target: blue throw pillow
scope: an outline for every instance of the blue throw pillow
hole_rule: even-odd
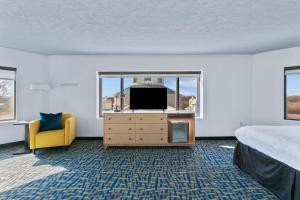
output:
[[[53,130],[62,129],[62,113],[52,114],[40,113],[40,118],[41,116],[40,122],[40,126],[39,130],[40,132],[44,131],[48,131]]]

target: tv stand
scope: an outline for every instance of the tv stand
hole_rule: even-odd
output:
[[[104,124],[103,129],[104,133],[103,140],[105,150],[109,147],[116,146],[160,146],[193,146],[195,143],[195,117],[194,113],[188,113],[180,112],[168,113],[164,111],[162,112],[132,112],[128,112],[110,113],[104,113]],[[188,142],[178,142],[176,143],[170,142],[170,137],[172,133],[169,127],[169,122],[175,119],[188,121],[189,126],[188,131]]]

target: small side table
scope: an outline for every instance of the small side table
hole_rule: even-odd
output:
[[[23,151],[14,153],[13,155],[15,155],[28,154],[32,152],[30,149],[29,144],[30,144],[29,141],[30,143],[29,128],[29,123],[31,122],[27,121],[19,121],[13,124],[14,125],[23,125],[25,128],[25,136],[24,145],[24,149]]]

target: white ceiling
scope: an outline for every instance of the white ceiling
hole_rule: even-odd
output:
[[[0,46],[45,54],[241,54],[256,53],[269,50],[291,47],[300,45],[300,0],[27,0],[0,0]]]

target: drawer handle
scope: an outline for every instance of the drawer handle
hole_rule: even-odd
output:
[[[111,128],[108,128],[108,130],[111,130]]]
[[[111,140],[111,138],[108,138],[108,140]]]
[[[140,138],[141,142],[143,139],[144,138]]]
[[[163,128],[160,129],[163,130]]]
[[[140,118],[140,120],[143,120],[143,118]]]
[[[129,138],[129,140],[132,140],[132,138]]]
[[[140,128],[140,130],[143,130],[143,128]]]
[[[163,138],[161,138],[161,141],[163,141]]]
[[[109,120],[111,120],[110,116],[108,119]]]
[[[129,118],[129,120],[132,120],[132,118]]]
[[[163,118],[160,119],[163,120]]]
[[[132,130],[132,128],[129,128],[129,130]]]

